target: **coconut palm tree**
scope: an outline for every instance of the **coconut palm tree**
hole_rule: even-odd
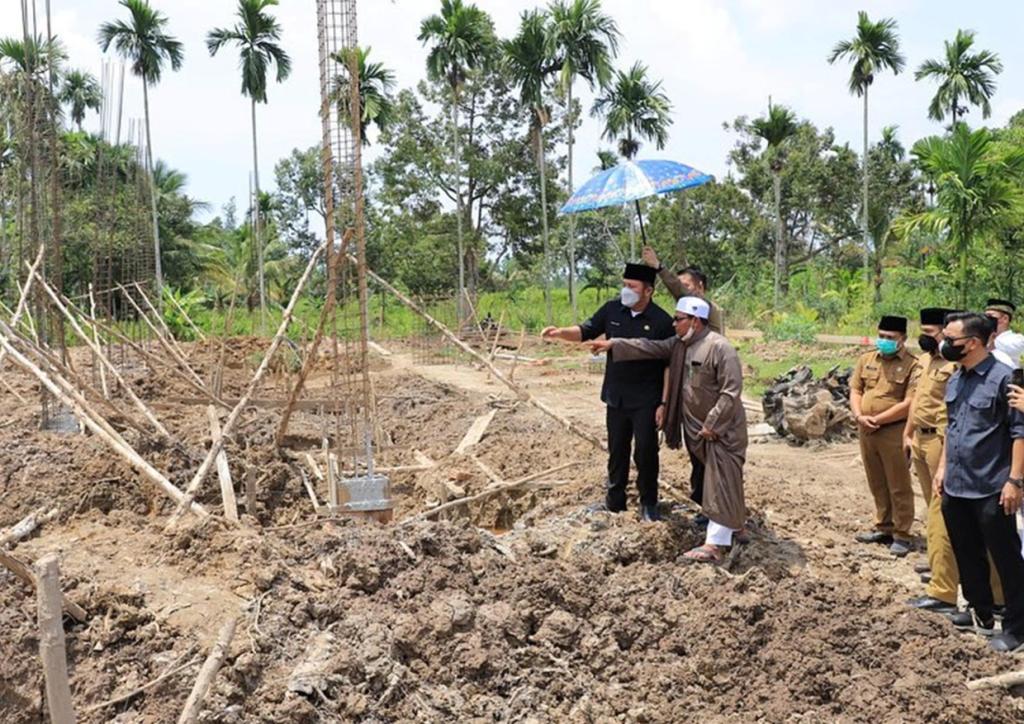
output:
[[[915,81],[928,78],[938,82],[939,86],[929,106],[929,117],[941,122],[949,110],[954,127],[960,117],[970,109],[960,101],[981,107],[984,119],[991,115],[990,99],[994,94],[996,86],[994,76],[1002,72],[1003,66],[997,54],[983,49],[975,54],[969,52],[975,41],[974,31],[958,30],[954,40],[945,42],[945,58],[941,60],[925,60],[915,73]]]
[[[672,122],[671,115],[672,106],[667,96],[660,91],[661,83],[652,81],[647,77],[647,68],[637,61],[628,71],[617,71],[609,84],[595,100],[591,112],[594,117],[604,116],[603,140],[615,140],[617,136],[619,153],[629,161],[635,157],[641,145],[640,139],[652,140],[658,149],[662,149],[667,141],[669,126]],[[631,223],[630,257],[636,259],[635,234]]]
[[[548,28],[548,39],[559,66],[558,89],[565,94],[568,111],[566,116],[568,155],[568,195],[574,192],[573,161],[575,117],[573,111],[574,83],[577,78],[584,78],[592,91],[596,85],[605,86],[612,76],[612,60],[617,56],[620,33],[614,20],[602,12],[600,0],[554,0],[549,7],[550,22]],[[577,312],[575,284],[575,215],[569,215],[568,257],[569,267],[569,292],[575,320]]]
[[[996,150],[993,133],[984,127],[972,132],[964,123],[958,123],[948,137],[929,137],[916,142],[911,152],[924,173],[936,185],[936,205],[928,210],[899,219],[896,225],[898,231],[905,234],[919,228],[934,232],[947,234],[959,257],[959,304],[962,309],[967,307],[968,261],[969,253],[974,243],[995,231],[1009,219],[1018,218],[1024,211],[1024,149]]]
[[[360,137],[363,145],[368,145],[367,129],[372,122],[382,132],[394,119],[394,103],[392,95],[396,84],[394,73],[381,63],[367,62],[371,48],[355,48],[358,69],[359,93],[361,114],[360,125]],[[354,51],[342,50],[331,56],[343,69],[335,79],[332,95],[340,119],[346,123],[350,123],[351,112],[350,107],[349,53]]]
[[[863,97],[863,116],[862,227],[865,276],[870,279],[870,244],[868,184],[869,180],[868,161],[868,90],[874,81],[877,72],[888,69],[898,75],[905,66],[905,57],[899,52],[899,38],[896,31],[897,22],[889,17],[873,23],[866,12],[860,11],[858,15],[857,31],[853,39],[838,42],[827,60],[833,65],[838,59],[847,59],[853,64],[849,80],[849,89],[852,94]]]
[[[774,306],[779,306],[783,281],[787,273],[787,254],[785,236],[785,224],[782,214],[781,191],[781,172],[784,166],[786,141],[797,134],[798,126],[795,115],[792,110],[780,105],[770,105],[766,116],[754,120],[751,125],[754,134],[766,142],[765,154],[770,167],[773,183],[776,224],[776,236],[774,266]]]
[[[233,28],[215,28],[207,34],[207,47],[212,58],[223,46],[230,43],[239,48],[242,77],[241,92],[250,99],[253,160],[253,176],[256,198],[260,196],[258,165],[258,149],[256,119],[256,103],[267,103],[267,70],[270,65],[276,65],[276,79],[278,83],[282,82],[290,75],[291,61],[287,53],[280,47],[281,27],[275,18],[265,10],[278,4],[278,0],[239,0],[236,13],[239,19]],[[265,332],[266,314],[266,288],[262,253],[264,246],[260,243],[261,219],[257,204],[254,218],[256,242],[261,322],[261,327]]]
[[[430,16],[422,21],[418,38],[424,45],[430,44],[427,62],[428,76],[436,82],[446,82],[451,92],[451,110],[453,130],[453,156],[455,160],[455,181],[457,212],[457,245],[459,260],[458,304],[460,323],[463,317],[465,289],[465,252],[463,238],[463,206],[461,192],[461,164],[458,109],[461,90],[469,72],[483,67],[491,61],[495,45],[493,24],[489,16],[473,4],[464,4],[463,0],[441,0],[441,13]]]
[[[543,274],[544,297],[548,324],[553,324],[551,289],[552,264],[548,224],[544,136],[544,128],[550,120],[550,110],[545,102],[545,92],[551,85],[557,68],[552,58],[547,37],[548,16],[543,11],[523,11],[517,36],[502,44],[502,62],[514,84],[519,88],[521,104],[531,112],[530,134],[538,165],[542,214]]]
[[[183,47],[180,41],[166,33],[167,17],[150,6],[147,0],[120,0],[119,4],[128,10],[131,16],[130,21],[117,20],[104,23],[99,28],[98,39],[101,50],[105,53],[112,44],[119,55],[130,62],[132,73],[140,78],[143,84],[144,118],[146,129],[146,151],[147,165],[150,172],[151,200],[151,210],[154,244],[154,269],[157,300],[162,300],[163,277],[162,273],[156,191],[152,178],[153,161],[148,94],[149,87],[160,82],[164,64],[169,62],[172,70],[179,70],[183,62]]]
[[[86,72],[78,70],[72,70],[65,75],[59,97],[60,102],[70,106],[70,115],[72,120],[81,132],[86,109],[91,109],[98,112],[102,102],[102,91],[95,77]]]

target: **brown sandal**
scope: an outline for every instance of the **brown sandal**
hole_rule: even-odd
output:
[[[716,564],[721,562],[723,558],[723,554],[721,550],[718,546],[711,544],[705,544],[694,548],[684,554],[684,559],[691,562],[711,563]]]

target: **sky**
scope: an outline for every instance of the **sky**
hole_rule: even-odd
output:
[[[977,31],[977,47],[998,52],[1004,65],[988,124],[1001,125],[1024,106],[1024,45],[1018,41],[1024,22],[1024,3],[1017,0],[861,0],[603,0],[604,10],[616,20],[623,36],[616,66],[625,68],[640,59],[673,103],[673,123],[665,149],[642,146],[639,158],[670,158],[722,177],[728,172],[727,155],[737,138],[722,125],[740,115],[756,116],[765,112],[769,96],[820,127],[834,127],[839,142],[862,148],[862,100],[848,93],[849,65],[825,61],[835,42],[854,35],[857,11],[866,10],[872,19],[895,18],[909,68],[900,75],[882,74],[870,89],[870,138],[877,139],[883,126],[896,125],[905,144],[942,129],[926,115],[934,85],[913,80],[913,70],[925,59],[942,57],[943,45],[960,27]],[[187,174],[189,195],[209,203],[213,215],[233,196],[244,209],[252,163],[249,101],[241,95],[236,51],[228,46],[211,59],[203,38],[212,27],[234,25],[235,0],[150,0],[169,17],[169,32],[184,43],[185,61],[180,72],[167,72],[150,94],[154,155]],[[310,147],[320,138],[315,0],[282,0],[275,10],[283,29],[282,44],[293,60],[292,76],[283,84],[269,86],[268,104],[257,107],[261,183],[265,190],[273,186],[273,164],[293,149]],[[399,87],[413,87],[425,74],[426,50],[417,39],[420,21],[440,8],[439,0],[360,0],[358,12],[359,43],[372,48],[371,58],[394,69]],[[115,0],[50,0],[53,31],[67,47],[71,65],[100,76],[104,58],[95,40],[101,22],[128,14]],[[596,164],[595,151],[614,145],[600,140],[600,123],[587,114],[577,135],[575,174],[579,184]],[[477,5],[491,14],[500,37],[514,34],[520,13],[539,4],[525,0],[477,0]],[[125,82],[125,124],[143,115],[141,81],[128,75]],[[0,1],[0,36],[21,34],[20,2]],[[45,0],[36,0],[40,30],[45,33]],[[578,94],[588,112],[593,95],[582,86]],[[99,130],[99,118],[91,113],[85,123],[86,130]],[[968,123],[982,123],[980,110],[971,110]]]

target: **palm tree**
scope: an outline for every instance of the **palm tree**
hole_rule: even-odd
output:
[[[551,279],[552,267],[548,223],[544,138],[544,128],[550,119],[550,110],[544,102],[545,91],[550,84],[557,69],[552,60],[547,39],[547,14],[537,10],[522,12],[519,32],[514,38],[503,43],[503,63],[515,85],[519,86],[521,103],[531,111],[530,134],[538,165],[542,213],[543,273],[544,296],[548,325],[553,324],[553,314],[551,294]]]
[[[81,132],[86,109],[91,109],[98,112],[102,102],[102,91],[95,77],[86,72],[78,70],[72,70],[65,75],[59,99],[63,103],[69,105],[71,118]]]
[[[280,84],[290,75],[291,63],[289,56],[278,44],[281,34],[281,27],[274,17],[264,10],[269,7],[278,5],[278,0],[239,0],[237,11],[239,22],[232,28],[215,28],[207,34],[207,47],[212,58],[225,44],[232,43],[240,49],[240,66],[242,73],[241,93],[250,98],[253,159],[253,175],[256,198],[260,197],[256,116],[256,103],[267,103],[267,69],[272,64],[276,65],[276,79]],[[261,320],[261,327],[265,332],[266,314],[266,290],[263,260],[263,246],[260,242],[261,222],[258,205],[255,206],[255,225],[256,247],[258,254],[257,266]]]
[[[465,253],[463,239],[463,206],[461,192],[461,164],[458,111],[460,93],[469,72],[483,67],[490,61],[495,43],[493,25],[489,16],[473,4],[465,5],[462,0],[442,0],[441,13],[430,16],[422,21],[418,39],[424,44],[432,44],[427,59],[428,76],[436,82],[446,82],[451,92],[451,109],[453,129],[453,154],[455,161],[455,181],[457,212],[457,245],[459,260],[459,276],[458,305],[460,325],[463,317],[465,289]]]
[[[615,167],[618,163],[618,159],[615,153],[612,151],[604,149],[599,149],[596,153],[598,163],[599,164],[592,169],[593,173],[597,173],[608,170]]]
[[[896,32],[897,22],[889,17],[873,23],[865,11],[859,11],[858,16],[857,31],[854,39],[838,42],[827,59],[831,65],[841,58],[850,60],[853,64],[849,80],[849,89],[852,94],[863,97],[863,127],[862,228],[864,251],[864,275],[870,280],[870,245],[868,184],[869,180],[868,161],[868,90],[875,78],[876,72],[888,69],[898,75],[905,66],[905,57],[899,52],[899,38]]]
[[[362,144],[369,145],[367,130],[371,122],[377,126],[378,131],[382,131],[390,125],[394,118],[394,103],[392,95],[396,83],[394,73],[382,64],[367,62],[371,48],[355,48],[356,56],[361,114],[360,125],[360,136]],[[350,123],[351,111],[350,81],[348,75],[349,61],[348,50],[342,50],[331,56],[343,69],[335,79],[332,95],[340,119],[346,123]]]
[[[130,23],[122,20],[111,21],[101,25],[98,34],[100,48],[105,53],[112,43],[117,53],[130,62],[133,74],[141,78],[143,86],[144,116],[146,129],[147,165],[150,172],[151,198],[151,210],[154,244],[154,269],[157,300],[162,300],[163,277],[162,272],[156,196],[157,192],[152,178],[153,162],[148,95],[149,86],[159,83],[165,61],[169,62],[172,70],[179,70],[183,62],[183,47],[181,42],[166,33],[167,17],[150,6],[147,0],[120,0],[119,4],[127,9],[132,17]]]
[[[612,76],[611,62],[617,56],[620,33],[614,20],[601,12],[601,0],[554,0],[549,7],[550,20],[548,40],[559,65],[559,90],[565,94],[568,111],[566,118],[568,145],[568,192],[570,197],[574,190],[573,167],[574,133],[573,93],[575,80],[579,77],[585,79],[592,91],[597,83],[603,88]],[[577,302],[575,288],[575,215],[569,215],[568,259],[569,265],[569,292],[575,321],[577,317]]]
[[[782,215],[781,194],[781,172],[784,166],[786,141],[797,134],[798,127],[795,115],[792,110],[780,105],[770,105],[767,116],[753,120],[751,126],[754,134],[767,143],[765,152],[770,168],[773,181],[776,222],[776,235],[774,269],[774,306],[779,306],[783,281],[787,274],[787,254],[785,236],[785,223]]]
[[[667,96],[660,91],[661,83],[648,80],[646,67],[637,61],[628,71],[617,71],[612,81],[595,100],[591,112],[593,116],[604,116],[605,123],[601,138],[614,141],[618,136],[619,153],[628,160],[633,159],[639,150],[641,138],[654,141],[657,148],[662,149],[667,141],[669,126],[672,122],[671,115],[672,106]],[[635,235],[631,223],[630,257],[636,259]]]
[[[949,110],[954,127],[960,116],[968,111],[968,107],[959,103],[964,99],[972,105],[981,106],[984,119],[991,115],[990,100],[996,90],[994,76],[1002,72],[1003,66],[997,54],[984,50],[972,54],[968,52],[974,44],[975,35],[973,31],[958,30],[954,40],[945,42],[945,60],[926,60],[915,73],[915,81],[929,78],[937,81],[939,86],[929,106],[929,117],[941,122]]]
[[[951,135],[947,137],[932,136],[918,141],[911,150],[924,173],[936,185],[936,205],[931,209],[899,219],[896,229],[904,234],[920,228],[937,233],[947,233],[959,256],[959,304],[962,309],[967,307],[968,258],[972,245],[982,237],[996,230],[1009,219],[1024,213],[1024,150],[1015,147],[1007,151],[996,151],[993,133],[984,127],[972,132],[964,123],[954,125]]]

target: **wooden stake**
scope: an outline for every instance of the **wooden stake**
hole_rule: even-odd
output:
[[[245,472],[245,476],[244,481],[245,485],[246,513],[254,518],[256,514],[257,496],[257,489],[256,472],[254,468],[248,467]]]
[[[462,455],[471,447],[479,443],[495,415],[497,410],[493,408],[488,412],[476,418],[458,445],[454,452],[455,455]]]
[[[200,670],[194,685],[178,720],[178,724],[194,724],[198,719],[204,699],[227,654],[237,626],[238,618],[233,616],[221,628],[217,640]]]
[[[39,560],[35,566],[37,589],[40,656],[43,664],[47,706],[52,724],[74,724],[76,719],[72,703],[70,686],[68,676],[65,640],[63,627],[62,596],[60,585],[58,560],[56,554],[50,554]]]
[[[522,330],[518,347],[516,353],[513,358],[509,374],[509,380],[514,382],[514,376],[521,352],[525,343],[526,332],[526,328],[524,324]]]
[[[1015,671],[973,680],[967,683],[967,688],[971,690],[976,690],[990,688],[1009,688],[1024,684],[1024,671]]]
[[[216,457],[216,465],[224,508],[225,516],[229,521],[238,522],[239,518],[233,484],[226,454],[223,448]],[[222,436],[217,409],[212,405],[208,405],[207,411],[211,432],[211,436],[214,443],[219,442]]]
[[[447,327],[423,310],[404,294],[367,267],[366,274],[396,297],[404,304],[435,327],[448,339],[460,349],[487,367],[497,380],[509,387],[519,398],[527,402],[564,426],[567,430],[602,450],[607,450],[604,442],[586,430],[581,429],[578,425],[538,400],[510,379],[489,360],[465,343]]]
[[[90,304],[90,321],[94,323],[96,319],[96,305],[91,281],[88,286],[88,293]],[[99,365],[99,372],[101,387],[104,397],[109,398],[110,394],[107,384],[106,373],[104,365]],[[95,323],[92,325],[93,341],[97,347],[100,346],[99,335]]]
[[[36,584],[36,577],[32,572],[31,568],[11,553],[0,550],[0,563],[14,575],[26,584],[34,588]],[[88,619],[88,613],[78,605],[62,594],[62,604],[66,612],[78,622],[83,623]]]
[[[230,435],[249,399],[253,396],[259,383],[269,368],[271,360],[282,343],[296,305],[303,289],[311,274],[317,260],[326,246],[322,243],[312,255],[302,276],[298,281],[288,305],[284,311],[280,325],[256,372],[239,401],[231,411],[224,425],[222,435]],[[185,490],[184,499],[173,514],[167,528],[172,528],[192,501],[223,445],[223,436],[220,441],[215,441],[211,446],[210,450]]]

